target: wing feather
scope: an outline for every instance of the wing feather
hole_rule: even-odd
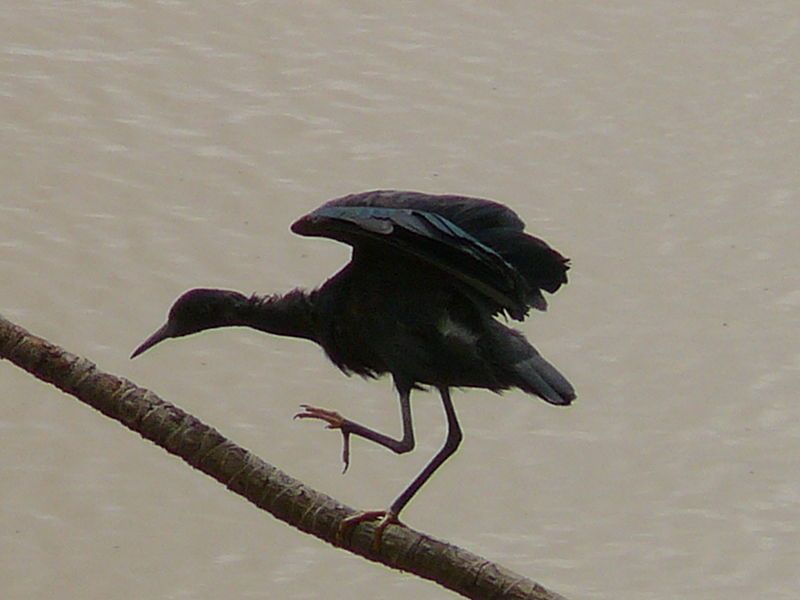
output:
[[[358,248],[377,244],[393,248],[402,253],[416,257],[447,273],[479,293],[491,302],[495,313],[503,311],[513,318],[523,320],[530,306],[544,310],[547,306],[540,289],[553,293],[567,280],[568,261],[544,242],[523,232],[524,223],[511,209],[492,201],[460,196],[436,196],[415,192],[381,191],[350,195],[330,201],[292,224],[292,231],[301,235],[328,237]]]

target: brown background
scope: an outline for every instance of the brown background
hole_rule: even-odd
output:
[[[378,187],[483,195],[512,205],[536,232],[573,259],[572,283],[551,301],[551,311],[523,325],[531,340],[573,380],[580,394],[577,405],[562,411],[514,392],[501,397],[480,390],[456,395],[466,438],[461,450],[412,503],[405,516],[410,524],[502,562],[571,597],[587,599],[748,598],[794,599],[800,586],[799,370],[800,140],[799,21],[795,2],[439,3],[121,2],[5,3],[0,12],[0,313],[164,395],[306,482],[357,507],[382,508],[442,443],[443,419],[435,394],[416,395],[419,448],[404,458],[356,441],[350,473],[340,476],[338,436],[290,418],[302,401],[330,407],[388,432],[399,432],[396,399],[389,383],[344,379],[311,344],[243,331],[219,331],[163,345],[131,363],[127,355],[162,320],[176,295],[197,284],[264,292],[318,284],[346,260],[347,249],[331,242],[296,238],[287,229],[294,218],[333,196]],[[443,590],[339,552],[282,525],[127,431],[6,364],[0,366],[0,582],[4,598],[449,598]]]

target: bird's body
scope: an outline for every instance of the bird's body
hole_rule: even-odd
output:
[[[377,191],[337,198],[297,221],[291,228],[295,233],[336,239],[354,247],[351,262],[316,290],[295,290],[285,295],[251,297],[225,290],[196,289],[186,293],[172,307],[168,322],[134,352],[134,357],[161,340],[215,327],[240,325],[278,334],[309,339],[319,344],[333,363],[345,372],[371,377],[390,373],[400,396],[404,432],[401,440],[394,439],[325,410],[307,407],[298,417],[321,419],[344,433],[347,464],[350,434],[370,439],[397,452],[407,452],[414,444],[409,395],[414,388],[435,386],[441,393],[450,428],[445,446],[388,510],[384,524],[396,521],[397,514],[433,472],[456,449],[461,437],[448,390],[454,387],[486,388],[495,391],[516,387],[556,405],[567,405],[576,397],[569,382],[530,345],[522,334],[495,319],[501,312],[521,321],[532,307],[543,310],[547,306],[541,291],[555,292],[566,280],[567,260],[541,240],[524,233],[522,220],[506,206],[486,200],[456,196],[434,196],[413,192]]]
[[[514,387],[537,393],[519,366],[539,355],[521,334],[501,323],[484,311],[452,281],[417,259],[398,259],[392,256],[364,256],[358,258],[309,296],[319,328],[317,340],[333,362],[344,371],[367,376],[391,374],[398,386],[473,387],[498,391]],[[565,404],[571,399],[568,385],[552,374],[552,384],[561,391],[542,389],[538,393],[557,404]]]

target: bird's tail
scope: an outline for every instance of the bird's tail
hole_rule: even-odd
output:
[[[537,395],[549,403],[556,405],[569,405],[576,397],[574,388],[558,370],[540,355],[536,349],[530,346],[532,353],[519,362],[513,365],[513,369],[518,378],[516,386],[527,392]]]

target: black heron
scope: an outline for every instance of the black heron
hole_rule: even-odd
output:
[[[498,203],[476,198],[402,191],[369,191],[332,200],[294,223],[290,229],[300,235],[326,237],[352,245],[352,258],[346,266],[317,289],[310,291],[295,289],[283,295],[247,296],[233,290],[193,289],[180,296],[170,309],[167,322],[133,352],[132,359],[164,339],[183,336],[216,327],[244,326],[275,334],[308,339],[320,345],[333,363],[345,373],[371,377],[390,373],[399,396],[403,435],[399,440],[350,420],[333,411],[304,405],[296,418],[319,419],[343,434],[343,461],[348,468],[350,435],[366,438],[399,454],[411,451],[415,445],[410,398],[412,390],[432,386],[439,390],[448,426],[445,444],[387,510],[363,512],[344,521],[343,528],[365,520],[381,518],[376,533],[376,545],[388,523],[399,523],[398,515],[418,490],[457,448],[463,439],[449,391],[454,387],[485,388],[496,392],[515,387],[555,405],[569,405],[576,395],[570,383],[517,331],[494,318],[503,315],[522,321],[532,307],[544,311],[547,305],[542,290],[553,293],[567,281],[568,260],[541,240],[523,232],[524,224],[515,212]]]

